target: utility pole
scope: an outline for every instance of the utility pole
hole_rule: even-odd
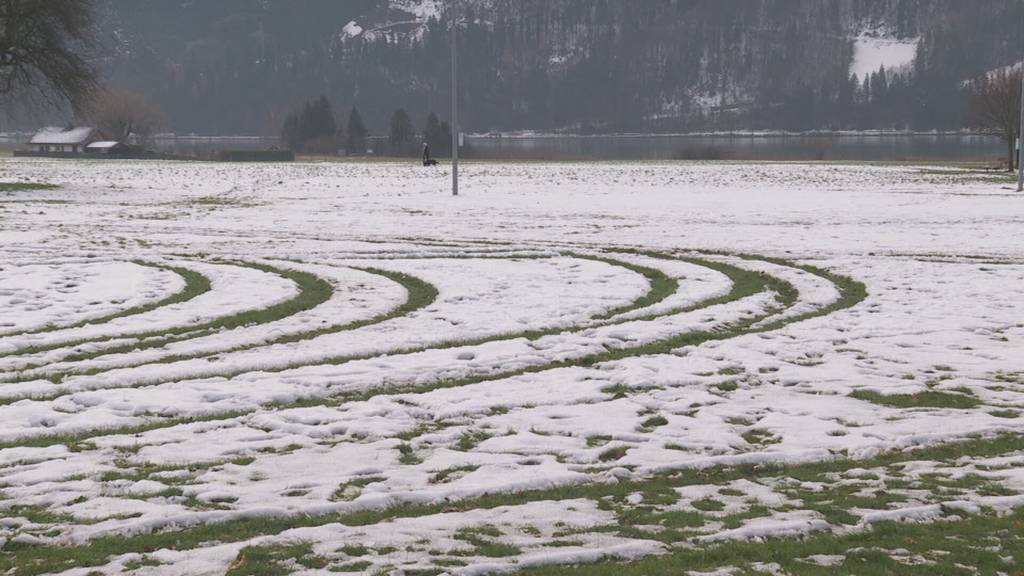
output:
[[[1020,127],[1018,131],[1018,144],[1015,150],[1017,155],[1018,169],[1018,181],[1017,192],[1024,192],[1024,162],[1021,161],[1024,154],[1020,153],[1024,147],[1024,62],[1022,62],[1021,67],[1022,82],[1021,87],[1021,110]]]
[[[451,113],[452,135],[452,196],[459,196],[459,136],[457,78],[457,31],[458,25],[457,0],[450,0],[450,30],[451,52]]]

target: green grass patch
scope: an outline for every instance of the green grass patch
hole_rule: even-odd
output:
[[[423,462],[423,461],[415,452],[412,446],[407,443],[402,443],[397,448],[399,452],[399,463],[405,465],[417,465]]]
[[[331,498],[331,501],[351,501],[358,497],[361,493],[362,489],[371,484],[387,481],[386,477],[376,476],[365,476],[354,479],[342,484],[336,489]]]
[[[287,546],[245,547],[227,570],[226,576],[287,576],[295,571],[291,564],[310,569],[323,569],[329,564],[328,560],[314,554],[310,543]]]
[[[988,438],[979,438],[918,449],[886,452],[867,460],[840,459],[803,465],[751,465],[674,472],[640,480],[626,480],[613,484],[588,484],[510,494],[493,494],[470,500],[429,505],[403,505],[384,510],[373,510],[340,515],[298,516],[283,518],[252,518],[198,526],[174,532],[100,537],[86,544],[73,546],[40,547],[9,544],[0,553],[0,571],[7,576],[31,576],[70,569],[103,565],[112,556],[134,552],[142,553],[165,548],[187,550],[208,542],[238,542],[262,535],[277,534],[290,529],[339,523],[351,526],[362,526],[400,517],[418,517],[449,511],[496,508],[536,501],[609,498],[613,501],[624,502],[631,494],[642,492],[646,502],[656,506],[674,502],[676,489],[687,486],[726,483],[741,479],[784,476],[810,481],[828,474],[838,474],[853,468],[871,469],[916,460],[952,461],[967,454],[980,459],[1024,450],[1024,435],[1007,434]],[[1024,517],[1018,512],[1016,526],[1023,535]],[[778,546],[789,546],[790,541],[779,541]]]
[[[492,434],[487,431],[468,431],[463,433],[455,444],[454,449],[459,451],[466,452],[473,450],[478,445],[484,441],[492,437]]]
[[[96,344],[126,338],[138,339],[138,342],[102,348],[85,353],[72,354],[63,358],[63,362],[75,362],[88,360],[111,354],[118,354],[160,347],[173,343],[200,337],[215,333],[253,325],[269,323],[312,309],[326,302],[333,295],[333,288],[330,283],[310,273],[288,269],[282,269],[255,263],[239,263],[238,265],[281,276],[295,282],[299,288],[299,294],[289,300],[261,309],[242,312],[196,325],[183,326],[156,331],[137,333],[125,333],[114,336],[34,347],[18,350],[12,354],[30,354],[85,344]],[[72,371],[56,374],[48,373],[46,377],[58,379],[72,375],[94,375],[105,370]],[[59,393],[42,399],[51,399],[65,395]],[[131,366],[123,365],[117,369]]]
[[[725,504],[717,500],[710,498],[706,498],[692,502],[691,505],[698,510],[705,512],[718,512],[724,510]]]
[[[432,484],[442,484],[447,483],[453,480],[453,477],[458,476],[460,477],[473,472],[480,468],[476,465],[465,465],[450,468],[437,472],[430,478],[429,482]]]
[[[650,430],[656,428],[667,425],[669,422],[664,416],[660,415],[656,415],[651,417],[647,419],[641,424],[642,428]]]
[[[607,320],[616,316],[654,305],[663,301],[680,289],[677,280],[668,276],[659,270],[613,259],[590,256],[583,256],[575,255],[576,257],[600,261],[615,266],[627,269],[642,275],[648,280],[650,287],[647,292],[629,304],[610,310],[603,314],[592,318],[596,320]]]
[[[741,436],[746,442],[752,445],[763,446],[781,443],[782,439],[769,431],[761,429],[754,429],[744,432]]]
[[[855,574],[867,576],[884,576],[894,574],[914,576],[958,575],[975,573],[988,575],[1017,573],[1024,560],[1024,510],[1003,516],[984,515],[957,522],[915,523],[877,523],[872,530],[845,535],[819,534],[799,539],[770,539],[765,542],[739,542],[672,549],[669,553],[630,563],[608,562],[576,566],[553,566],[520,571],[523,575],[538,576],[676,576],[694,571],[709,572],[724,568],[737,568],[740,574],[757,574],[753,564],[778,563],[784,573],[796,576],[823,576],[837,574]],[[814,555],[841,556],[846,559],[838,566],[822,567],[803,560]],[[927,558],[926,563],[908,561],[907,554]]]
[[[514,546],[497,541],[502,534],[498,529],[488,526],[472,528],[462,528],[457,530],[454,538],[467,543],[475,548],[469,552],[455,552],[451,555],[480,556],[494,558],[509,557],[519,555],[522,551]]]
[[[617,446],[604,450],[598,455],[598,459],[603,462],[611,462],[621,460],[627,453],[629,448],[625,446]]]
[[[944,408],[965,410],[975,408],[981,405],[981,401],[975,397],[962,394],[954,394],[931,390],[913,394],[897,395],[885,395],[873,391],[860,390],[850,393],[850,397],[883,406],[902,409],[917,408]]]
[[[45,183],[19,182],[0,182],[0,193],[31,191],[53,190],[59,188],[59,186]]]
[[[418,278],[406,274],[373,268],[358,268],[359,270],[384,277],[401,285],[407,292],[407,298],[401,305],[389,311],[369,319],[356,321],[341,325],[328,326],[278,337],[269,341],[220,349],[214,353],[191,355],[169,355],[153,361],[121,364],[113,368],[71,371],[47,377],[59,379],[71,375],[94,375],[112,370],[117,370],[145,365],[164,364],[199,358],[205,358],[274,345],[295,343],[310,340],[328,334],[359,329],[404,316],[427,307],[435,302],[438,295],[436,287]],[[213,373],[211,376],[234,377],[244,372],[226,373]],[[96,357],[112,353],[109,348],[101,351]],[[169,342],[160,342],[163,346]],[[273,320],[268,321],[252,323],[265,323]],[[188,338],[195,337],[189,334]]]

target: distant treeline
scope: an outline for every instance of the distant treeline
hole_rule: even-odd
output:
[[[283,123],[280,138],[283,145],[299,153],[331,155],[342,153],[350,155],[360,155],[372,152],[379,155],[406,156],[420,155],[422,143],[429,144],[433,156],[450,156],[452,133],[448,123],[440,121],[434,112],[429,113],[423,125],[422,133],[417,131],[409,114],[401,108],[393,112],[389,124],[386,140],[376,139],[379,147],[371,151],[367,146],[371,134],[357,109],[353,108],[344,127],[338,123],[330,103],[324,95],[313,101],[306,102],[301,109],[288,115]]]

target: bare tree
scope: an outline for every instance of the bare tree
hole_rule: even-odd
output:
[[[1018,68],[1013,70],[1002,70],[989,74],[982,78],[971,83],[971,94],[968,119],[971,126],[1001,136],[1007,144],[1010,171],[1015,170],[1016,155],[1015,144],[1018,137],[1020,122],[1022,70]]]
[[[165,116],[160,108],[141,94],[125,90],[111,88],[98,91],[85,108],[84,115],[93,125],[106,135],[123,141],[134,135],[140,142],[145,143],[161,128],[165,125]]]
[[[93,46],[94,26],[94,0],[0,0],[0,96],[26,96],[55,105],[69,103],[76,109],[80,109],[96,86],[97,71],[86,58]]]

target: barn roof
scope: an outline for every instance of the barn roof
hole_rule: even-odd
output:
[[[28,143],[32,144],[55,145],[83,145],[89,142],[93,136],[95,129],[91,127],[74,127],[70,128],[52,127],[44,127],[39,130]]]

